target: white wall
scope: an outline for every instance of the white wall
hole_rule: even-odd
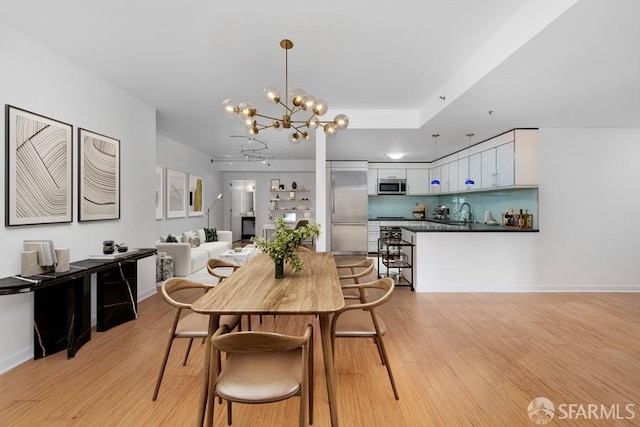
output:
[[[427,292],[560,291],[640,291],[640,129],[540,129],[540,138],[539,233],[418,233],[418,291]]]
[[[130,247],[153,247],[155,235],[154,208],[155,129],[156,125],[154,109],[17,30],[0,20],[0,105],[7,104],[56,119],[73,125],[73,193],[73,222],[69,224],[0,227],[0,278],[20,273],[20,255],[23,239],[52,239],[57,247],[69,247],[72,261],[86,258],[90,254],[101,252],[103,240],[110,239],[128,243]],[[121,140],[121,219],[78,223],[77,218],[77,127],[82,127]],[[0,296],[0,373],[33,357],[33,293],[17,295]],[[155,264],[152,257],[139,261],[138,286],[139,299],[155,291]],[[5,149],[0,151],[0,188],[5,189]],[[0,216],[5,217],[5,204],[0,202]],[[3,141],[6,128],[2,125]]]
[[[536,282],[548,286],[572,289],[578,287],[604,289],[633,286],[640,291],[640,129],[540,129],[540,180],[539,195],[540,217],[540,240],[535,254]]]
[[[176,218],[167,218],[156,220],[156,238],[162,235],[173,234],[179,234],[184,231],[201,229],[207,225],[207,209],[219,194],[223,192],[223,185],[222,176],[218,171],[217,163],[212,163],[210,156],[158,133],[156,157],[157,165],[167,168],[197,175],[203,178],[203,197],[204,215],[200,216]],[[224,200],[217,202],[210,212],[210,226],[220,229],[224,229],[222,219]]]

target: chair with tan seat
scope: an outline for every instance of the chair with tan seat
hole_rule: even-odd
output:
[[[354,289],[358,291],[370,290],[369,295],[376,295],[376,299],[369,301],[346,305],[335,313],[332,319],[331,330],[332,346],[335,354],[335,338],[374,338],[383,364],[386,368],[393,391],[395,399],[400,400],[382,337],[387,333],[385,324],[374,309],[390,300],[394,289],[394,281],[390,278],[384,278],[372,282],[349,285],[343,285],[343,289]]]
[[[185,366],[187,362],[192,342],[194,338],[207,338],[208,334],[209,316],[197,313],[191,311],[191,304],[177,299],[173,295],[179,291],[191,289],[200,289],[205,292],[212,287],[208,285],[182,278],[170,278],[163,283],[161,287],[161,294],[167,303],[176,308],[174,319],[169,334],[169,340],[164,355],[153,396],[153,400],[156,401],[174,338],[186,338],[190,339],[182,365]],[[240,320],[240,315],[226,315],[220,317],[220,324],[226,325],[231,329],[235,328]],[[183,316],[183,312],[189,313]]]
[[[228,425],[232,425],[232,402],[255,404],[276,402],[298,395],[300,399],[299,426],[305,426],[307,399],[309,408],[309,424],[313,424],[313,328],[308,324],[302,336],[293,336],[270,332],[241,332],[229,333],[228,326],[223,326],[212,336],[211,343],[213,352],[211,360],[213,365],[211,369],[212,377],[209,387],[209,425],[213,425],[215,396],[227,400]],[[227,354],[221,367],[221,352]]]
[[[361,279],[371,274],[374,269],[374,261],[371,259],[366,259],[362,261],[349,264],[342,264],[337,266],[341,283],[345,284],[349,284],[353,283],[357,284],[361,283]],[[361,292],[366,295],[366,291],[363,289],[345,289],[343,286],[343,295],[345,299],[361,299]],[[343,273],[341,270],[345,270],[348,269],[348,272]]]
[[[206,264],[207,270],[210,274],[218,279],[218,283],[222,282],[225,279],[231,274],[241,267],[240,265],[215,258],[208,259]]]

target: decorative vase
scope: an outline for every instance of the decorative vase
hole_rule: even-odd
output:
[[[275,277],[276,279],[280,279],[284,278],[284,259],[279,258],[274,260],[275,268]]]
[[[294,181],[293,183],[292,181],[291,188],[295,190],[297,187],[297,183]]]

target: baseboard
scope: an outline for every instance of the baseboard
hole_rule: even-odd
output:
[[[573,292],[595,293],[600,292],[604,293],[611,292],[622,292],[635,293],[640,292],[640,284],[632,285],[603,285],[599,284],[595,285],[561,284],[545,285],[503,286],[487,285],[467,285],[461,284],[459,285],[447,285],[446,288],[441,286],[436,288],[424,289],[414,289],[418,293],[519,293],[550,292],[568,293]]]
[[[0,374],[4,373],[32,359],[33,359],[33,347],[31,346],[20,351],[1,361],[0,362]]]
[[[157,293],[157,287],[155,286],[152,288],[148,289],[141,293],[138,293],[138,302],[142,301]]]

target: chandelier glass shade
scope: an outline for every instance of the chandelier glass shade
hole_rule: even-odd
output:
[[[322,127],[326,135],[333,136],[340,130],[346,129],[349,124],[349,118],[344,114],[338,114],[331,120],[323,120],[319,119],[328,111],[328,105],[324,100],[317,98],[301,89],[288,90],[288,51],[293,48],[293,42],[285,39],[280,42],[280,46],[285,50],[285,92],[287,96],[283,99],[277,88],[268,85],[263,91],[263,97],[267,102],[284,107],[282,116],[274,116],[261,113],[251,103],[243,102],[236,105],[230,98],[223,101],[221,107],[225,114],[232,117],[238,117],[245,125],[246,133],[251,136],[256,135],[262,130],[270,128],[277,129],[293,129],[288,139],[296,145],[301,139],[309,139],[311,130]]]

